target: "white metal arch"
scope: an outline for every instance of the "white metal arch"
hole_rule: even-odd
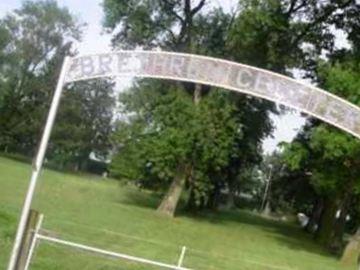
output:
[[[301,111],[320,119],[349,133],[360,139],[360,108],[343,99],[318,88],[303,83],[288,77],[265,70],[221,59],[189,54],[154,51],[121,51],[70,58],[66,56],[52,102],[38,152],[33,164],[33,170],[19,223],[15,241],[7,270],[15,270],[18,256],[38,177],[40,172],[59,103],[64,84],[82,80],[104,77],[132,76],[137,77],[177,80],[209,85],[231,90],[276,102]]]
[[[189,54],[166,52],[142,51],[118,51],[120,52],[82,56],[71,59],[65,82],[71,82],[102,77],[110,77],[129,76],[176,80],[205,84],[235,91],[266,99],[298,110],[313,116],[341,129],[355,136],[360,138],[360,108],[341,98],[318,88],[279,74],[250,66],[215,58]]]

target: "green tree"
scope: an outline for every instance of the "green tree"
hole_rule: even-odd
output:
[[[213,91],[207,96],[198,105],[194,105],[192,98],[182,90],[170,84],[165,91],[163,83],[150,83],[148,88],[136,87],[121,95],[121,100],[124,107],[124,114],[130,116],[119,123],[119,128],[115,135],[115,139],[121,148],[113,163],[113,172],[121,176],[141,180],[144,186],[162,189],[166,186],[171,185],[167,195],[173,197],[165,199],[158,209],[163,212],[174,213],[177,202],[167,204],[169,200],[179,200],[184,184],[190,185],[193,196],[192,200],[197,207],[206,203],[208,191],[213,186],[209,177],[210,173],[219,173],[223,167],[227,165],[230,154],[233,150],[235,138],[241,135],[241,127],[233,115],[235,107],[230,101],[227,94],[221,91]]]
[[[21,8],[6,16],[0,21],[0,32],[5,34],[0,38],[0,58],[4,60],[0,62],[0,151],[14,152],[29,156],[34,156],[45,118],[60,72],[65,56],[74,54],[71,42],[80,40],[81,34],[81,25],[68,9],[59,7],[56,1],[25,1]],[[75,83],[65,88],[52,138],[49,145],[48,162],[57,168],[84,169],[91,153],[104,157],[111,148],[110,141],[110,136],[113,126],[113,111],[115,104],[113,94],[113,83],[106,80],[93,81]]]
[[[259,1],[248,0],[242,1],[236,14],[226,14],[220,9],[203,9],[210,2],[205,0],[194,1],[186,0],[162,1],[121,1],[105,0],[103,4],[105,16],[104,27],[113,34],[113,47],[128,48],[157,48],[194,53],[199,53],[226,58],[288,74],[291,68],[305,68],[310,72],[317,56],[321,54],[324,49],[331,51],[333,47],[334,37],[330,31],[333,21],[342,11],[346,11],[353,5],[353,1],[324,1],[324,5],[317,5],[315,1],[308,0],[278,1],[263,0]],[[226,179],[220,184],[213,184],[212,197],[216,198],[219,191],[223,186],[234,187],[239,186],[234,183],[242,169],[252,166],[260,160],[261,145],[263,138],[270,134],[272,130],[272,124],[268,114],[276,109],[271,103],[254,98],[250,99],[233,94],[232,98],[238,100],[238,112],[246,112],[255,117],[246,117],[242,113],[238,116],[243,124],[243,137],[237,141],[237,155],[233,155],[229,163],[229,170],[225,169],[222,174],[226,173]],[[191,84],[176,84],[191,94],[195,105],[201,103],[200,100],[206,96],[209,91],[207,87]],[[212,183],[218,183],[222,177],[214,175]],[[304,50],[304,44],[309,44],[308,48]]]
[[[225,52],[226,57],[239,62],[256,66],[291,76],[291,69],[296,68],[312,73],[317,56],[321,54],[323,50],[333,51],[334,36],[331,34],[330,27],[342,19],[336,17],[348,12],[353,8],[353,1],[336,2],[324,1],[320,7],[315,1],[298,0],[288,1],[270,1],[266,0],[256,1],[239,1],[238,14],[232,18],[225,40],[226,47]],[[278,113],[274,105],[269,102],[253,98],[245,100],[240,96],[234,94],[234,99],[238,99],[238,110],[244,112],[242,121],[244,128],[244,135],[238,143],[239,155],[231,161],[230,165],[223,175],[226,179],[227,184],[233,192],[240,186],[238,174],[261,161],[261,145],[264,138],[272,133],[272,124],[269,117],[269,113]],[[229,202],[232,201],[233,193],[229,192]]]
[[[318,58],[324,51],[335,54],[334,44],[335,40],[332,27],[336,27],[342,29],[346,28],[351,34],[352,39],[356,40],[356,31],[359,20],[355,15],[358,8],[354,1],[323,1],[319,6],[318,1],[304,0],[296,0],[272,1],[264,0],[254,1],[239,1],[239,13],[235,18],[229,32],[227,42],[228,51],[234,52],[228,56],[237,61],[260,67],[291,76],[293,68],[302,69],[309,76],[316,77],[316,64]],[[254,128],[250,134],[262,141],[262,134],[270,134],[269,118],[263,117],[263,122],[259,124],[257,128],[262,127],[266,132],[260,133]],[[258,105],[254,107],[264,115],[275,110],[270,103],[258,101]],[[254,149],[256,142],[249,145]],[[246,134],[243,141],[248,142]],[[236,163],[239,168],[241,160]],[[307,179],[306,174],[300,177]]]
[[[140,3],[133,1],[109,1],[105,0],[103,4],[105,15],[104,27],[111,31],[115,30],[113,41],[114,47],[131,48],[137,47],[150,48],[159,47],[163,49],[173,50],[187,52],[198,52],[206,50],[209,55],[222,54],[226,31],[230,21],[230,16],[225,14],[220,10],[214,10],[205,15],[201,12],[207,1],[201,0],[196,2],[188,0],[170,1],[144,1]],[[179,164],[172,167],[176,173],[172,173],[173,178],[173,182],[169,190],[159,208],[163,212],[173,216],[185,182],[183,178],[191,179],[190,175],[194,172],[194,167],[202,167],[193,165],[198,161],[190,159],[183,161],[179,158]],[[192,84],[185,83],[181,84],[176,84],[176,88],[184,90],[190,94],[192,98],[193,106],[200,106],[200,101],[209,91],[208,87]],[[205,193],[203,192],[205,184],[200,186],[199,182],[191,181],[192,194]],[[186,145],[184,151],[189,151],[189,146],[197,143],[195,141]],[[179,130],[173,132],[181,135],[183,127],[177,126]],[[164,142],[171,143],[171,138],[167,139],[163,138]],[[173,88],[176,94],[180,95],[180,91],[175,91],[174,86]],[[190,196],[195,200],[200,201],[194,196]],[[165,133],[166,136],[171,136],[171,133]],[[194,107],[192,111],[198,111]],[[171,107],[168,108],[170,115]],[[188,140],[196,138],[189,137]],[[173,116],[177,116],[174,111]]]
[[[0,32],[5,34],[1,37],[0,57],[5,60],[0,62],[0,144],[0,149],[4,151],[11,151],[20,152],[27,155],[31,155],[36,147],[37,135],[40,131],[42,120],[51,96],[60,68],[63,57],[70,53],[71,40],[80,40],[80,25],[67,9],[59,7],[55,1],[25,1],[22,7],[7,15],[0,22]],[[48,66],[56,63],[56,67],[52,69],[52,74],[48,74]]]
[[[110,139],[113,129],[113,112],[115,108],[115,99],[113,95],[114,84],[106,80],[91,80],[89,81],[76,83],[65,89],[61,105],[59,109],[57,120],[49,149],[49,158],[53,166],[63,169],[66,168],[76,170],[86,170],[90,156],[90,154],[95,154],[96,157],[102,160],[106,160],[112,148]]]
[[[305,135],[302,140],[298,140],[288,146],[285,152],[285,159],[291,168],[299,170],[305,170],[312,175],[310,181],[319,196],[323,197],[323,207],[319,221],[319,227],[316,237],[318,241],[328,247],[338,250],[342,245],[344,231],[346,218],[350,210],[352,202],[358,197],[359,193],[360,176],[359,165],[360,144],[359,140],[325,124],[317,123],[306,130]],[[359,77],[360,71],[357,57],[351,53],[340,62],[338,56],[328,63],[320,63],[317,74],[319,81],[323,87],[331,92],[343,97],[347,99],[355,104],[360,105],[360,98],[358,90],[360,85]],[[341,210],[340,218],[336,219],[335,215],[338,210]]]

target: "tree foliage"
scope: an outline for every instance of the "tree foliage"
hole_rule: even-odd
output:
[[[0,59],[0,126],[0,151],[22,154],[28,156],[33,156],[36,150],[47,111],[57,82],[64,57],[68,55],[73,55],[72,43],[81,39],[82,24],[71,14],[67,8],[59,7],[56,1],[48,0],[46,1],[25,1],[21,7],[0,20]],[[112,117],[114,105],[112,94],[113,84],[107,81],[76,83],[65,89],[58,117],[59,123],[55,125],[53,140],[50,143],[49,160],[57,169],[66,166],[77,168],[86,162],[91,152],[102,153],[106,152],[110,149],[109,138],[112,127]]]
[[[170,183],[175,176],[177,168],[179,164],[191,163],[191,173],[188,177],[188,183],[196,186],[196,198],[202,197],[206,198],[208,189],[211,188],[210,172],[219,174],[222,169],[227,165],[231,156],[236,154],[235,139],[242,136],[241,126],[234,114],[235,107],[224,92],[217,90],[208,95],[198,105],[194,105],[192,98],[183,91],[170,84],[158,83],[149,83],[145,88],[146,81],[122,94],[120,99],[123,106],[123,114],[129,116],[119,123],[115,139],[120,146],[119,153],[113,163],[113,173],[124,176],[130,179],[139,179],[145,186],[163,189]]]
[[[317,123],[314,125],[309,124],[296,141],[286,147],[284,155],[284,159],[292,169],[306,171],[311,174],[310,182],[320,197],[324,198],[325,204],[321,220],[320,221],[320,227],[317,233],[319,241],[330,247],[337,248],[341,245],[342,238],[346,216],[350,211],[350,207],[353,201],[357,201],[359,195],[360,173],[359,166],[360,158],[360,144],[359,140],[334,128],[322,123]],[[355,104],[360,105],[359,82],[359,68],[358,59],[350,52],[348,56],[340,61],[337,57],[327,63],[321,62],[318,66],[318,73],[319,82],[327,89],[333,93],[347,99]],[[339,208],[342,212],[341,219],[335,220],[335,213]]]
[[[70,40],[80,39],[80,29],[78,23],[66,8],[60,8],[55,1],[44,1],[36,2],[26,1],[22,7],[7,15],[0,22],[0,31],[5,33],[1,54],[5,60],[0,63],[1,76],[0,81],[1,110],[0,149],[30,154],[34,149],[41,126],[44,114],[47,108],[61,65],[63,57],[70,52],[71,45]]]
[[[218,56],[268,69],[290,75],[293,68],[302,68],[313,76],[317,58],[325,51],[333,52],[334,48],[334,36],[330,30],[344,15],[352,12],[354,1],[324,1],[320,4],[311,0],[256,1],[250,0],[239,2],[238,11],[233,14],[226,13],[220,8],[212,8],[209,1],[203,0],[194,1],[186,0],[162,1],[120,1],[104,0],[103,5],[105,15],[103,27],[113,34],[113,46],[123,48],[157,48]],[[272,132],[272,123],[269,116],[271,112],[277,112],[275,106],[268,102],[254,98],[249,98],[231,93],[235,106],[237,121],[241,123],[242,135],[235,140],[236,155],[230,155],[227,164],[220,173],[211,173],[210,190],[208,197],[217,197],[223,187],[227,187],[236,193],[241,172],[248,169],[261,161],[261,141]],[[190,84],[176,84],[178,88],[183,88],[192,95],[195,106],[214,90],[207,87]],[[124,164],[128,164],[130,160],[117,159],[114,163]],[[187,164],[203,163],[188,158]],[[194,192],[190,187],[190,198],[194,197]],[[179,126],[175,134],[182,134]],[[138,128],[138,121],[132,123]],[[350,29],[354,24],[347,23]],[[137,152],[133,146],[132,153]],[[172,115],[169,108],[167,114]],[[163,138],[163,142],[171,142]],[[192,182],[193,186],[200,182]],[[221,107],[216,113],[221,113]],[[126,119],[131,123],[133,119]],[[172,171],[178,167],[174,165]]]

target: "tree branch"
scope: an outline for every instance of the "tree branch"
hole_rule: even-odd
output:
[[[289,8],[287,12],[286,13],[286,14],[288,17],[292,15],[292,14],[296,12],[307,5],[308,3],[308,1],[307,0],[303,0],[297,7],[296,5],[298,2],[298,0],[292,0]]]
[[[167,28],[164,28],[164,29],[170,36],[172,40],[172,43],[176,44],[177,43],[177,39],[174,33],[171,29]]]
[[[186,20],[190,17],[191,17],[191,0],[185,0],[184,7],[184,12]]]
[[[290,6],[287,12],[285,13],[288,15],[292,13],[295,6],[298,0],[292,0],[290,4]]]
[[[191,15],[192,16],[193,16],[201,10],[205,4],[206,0],[201,0],[197,6],[193,9],[192,8]]]
[[[317,18],[311,23],[307,24],[303,31],[297,36],[293,43],[293,44],[297,44],[304,36],[306,36],[309,31],[311,31],[311,29],[324,21],[334,12],[339,9],[343,9],[350,5],[353,1],[354,0],[348,0],[337,6],[333,6],[333,5],[321,15]]]
[[[305,0],[303,0],[301,4],[300,5],[293,9],[293,13],[296,12],[307,5],[307,1]]]
[[[185,22],[184,18],[181,17],[174,9],[174,4],[173,4],[167,0],[161,0],[160,3],[164,3],[166,8],[168,8],[169,12],[177,18],[181,23],[182,24],[186,23]]]

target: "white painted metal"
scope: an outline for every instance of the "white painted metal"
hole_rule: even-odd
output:
[[[353,104],[343,99],[321,89],[270,71],[221,59],[197,55],[159,51],[119,51],[108,53],[81,56],[73,58],[66,78],[66,82],[71,82],[104,77],[113,77],[130,76],[148,78],[166,79],[204,84],[231,90],[276,102],[303,112],[313,116],[360,138],[360,108]]]
[[[40,144],[36,158],[33,164],[32,173],[28,189],[23,206],[21,215],[14,244],[8,266],[7,270],[14,270],[16,265],[21,244],[22,239],[24,234],[26,224],[29,214],[31,205],[37,182],[42,166],[49,139],[56,115],[65,81],[65,77],[67,72],[67,69],[70,59],[68,56],[64,60],[59,79],[53,98],[45,127]]]
[[[186,251],[186,247],[184,246],[183,245],[180,257],[178,263],[177,267],[179,267],[176,269],[183,269],[181,268],[183,263]]]
[[[167,264],[154,261],[137,257],[124,254],[105,250],[85,245],[72,242],[63,240],[57,238],[46,236],[39,234],[38,233],[38,238],[39,240],[43,240],[54,243],[78,249],[103,255],[115,258],[122,259],[150,265],[156,266],[168,269],[189,270],[191,270],[189,268],[177,267],[179,266]]]
[[[34,234],[29,251],[28,257],[27,257],[25,266],[24,270],[28,270],[30,264],[34,253],[38,238],[38,235],[42,225],[44,216],[42,213],[39,218],[39,220],[37,224],[35,229]]]

